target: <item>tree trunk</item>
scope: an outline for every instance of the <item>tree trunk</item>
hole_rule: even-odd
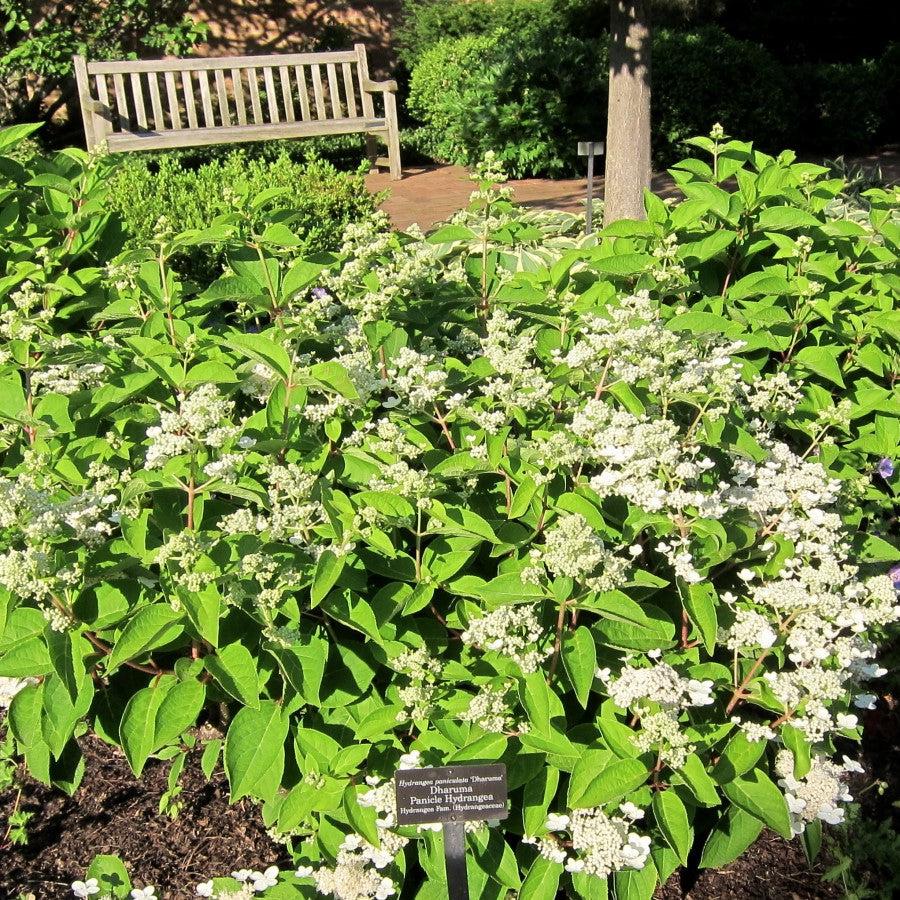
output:
[[[605,190],[604,225],[623,218],[644,219],[643,189],[650,187],[651,169],[651,55],[650,0],[610,0],[610,58]]]

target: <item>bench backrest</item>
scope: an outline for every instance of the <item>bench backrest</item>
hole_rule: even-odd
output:
[[[89,148],[115,133],[162,133],[187,129],[211,129],[242,125],[265,125],[374,117],[374,112],[365,46],[361,43],[347,51],[209,58],[190,58],[91,62],[76,56],[75,68]]]

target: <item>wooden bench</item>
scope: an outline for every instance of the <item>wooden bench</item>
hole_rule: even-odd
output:
[[[105,143],[110,152],[159,149],[364,132],[368,154],[374,165],[388,165],[393,180],[402,177],[394,81],[370,80],[365,46],[359,43],[350,51],[212,58],[191,58],[89,62],[82,56],[73,57],[88,150]],[[387,145],[387,157],[377,157],[377,138]],[[374,95],[382,96],[382,114],[376,115]]]

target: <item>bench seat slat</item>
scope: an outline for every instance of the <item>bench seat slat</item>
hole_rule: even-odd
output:
[[[280,66],[278,71],[281,88],[286,120],[289,122],[295,122],[294,102],[292,94],[290,79],[290,69],[286,66]]]
[[[213,128],[196,128],[157,132],[123,132],[110,135],[107,139],[110,151],[144,150],[243,142],[271,139],[337,134],[386,131],[386,120],[357,117],[320,121],[254,125],[220,126]]]
[[[248,80],[254,122],[259,125],[264,124],[260,96],[257,71],[254,67],[246,69]]]
[[[222,125],[228,126],[232,124],[231,114],[228,101],[228,94],[223,70],[217,69],[215,72],[215,80],[220,118]]]
[[[269,122],[274,123],[280,123],[280,118],[275,87],[274,76],[272,67],[266,66],[263,70],[264,81],[269,118]]]
[[[247,125],[247,119],[243,88],[243,74],[241,69],[234,67],[231,71],[232,82],[238,121],[239,125]]]
[[[153,114],[154,124],[156,130],[165,129],[166,125],[159,88],[158,77],[157,73],[148,73],[147,77]]]
[[[324,120],[327,116],[324,98],[323,84],[321,72],[319,65],[312,65],[311,68],[314,91],[317,119]]]
[[[357,110],[352,67],[351,63],[342,63],[342,69],[347,109],[347,115],[351,117],[357,116]]]
[[[300,100],[301,112],[302,121],[310,121],[311,115],[309,102],[308,87],[305,72],[305,68],[298,64],[295,68],[295,72]]]
[[[166,71],[164,76],[170,121],[170,127],[177,130],[182,128],[181,113],[174,71]]]
[[[341,118],[343,114],[341,104],[336,68],[335,64],[331,63],[326,65],[329,88],[329,94],[333,118]]]

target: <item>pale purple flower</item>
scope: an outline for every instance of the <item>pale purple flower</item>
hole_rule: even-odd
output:
[[[322,300],[327,299],[329,295],[326,289],[319,287],[314,287],[311,292],[313,299],[321,301]]]
[[[888,574],[897,590],[900,590],[900,564],[897,564],[889,570]]]
[[[892,459],[885,457],[879,463],[877,469],[878,474],[884,479],[888,479],[892,477],[894,473],[894,464]]]

